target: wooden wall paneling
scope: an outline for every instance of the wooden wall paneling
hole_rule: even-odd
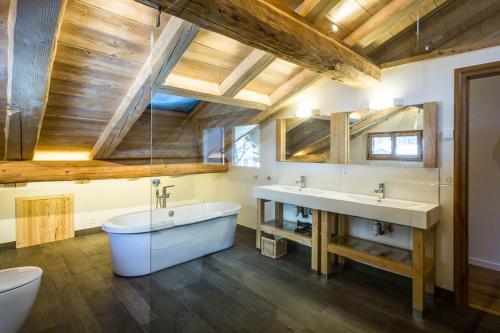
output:
[[[16,248],[20,248],[35,245],[66,239],[74,237],[74,199],[72,194],[65,194],[61,195],[57,195],[33,197],[22,197],[16,198]]]
[[[478,2],[471,0],[448,1],[447,3],[423,18],[420,23],[419,42],[417,46],[415,38],[415,28],[411,26],[370,53],[369,56],[374,59],[378,63],[384,63],[391,62],[414,56],[431,52],[440,48],[451,40],[461,35],[470,28],[474,30],[474,26],[478,24],[496,13],[500,10],[500,2],[493,0],[486,0]]]
[[[340,113],[332,113],[330,121],[330,163],[341,164],[349,164],[349,148],[350,144],[349,129],[349,112],[342,112]]]
[[[145,62],[151,51],[150,46],[135,43],[128,40],[96,31],[90,28],[74,24],[65,20],[62,25],[61,32],[59,39],[60,42],[71,45],[77,45],[78,47],[98,52],[114,55],[121,58],[143,63]]]
[[[195,26],[180,19],[175,18],[171,18],[165,27],[151,54],[150,59],[151,65],[148,61],[141,70],[133,84],[115,112],[112,119],[91,151],[91,158],[105,158],[109,157],[128,132],[150,102],[151,80],[153,81],[153,86],[157,87],[162,84],[180,59],[182,55],[194,38],[198,30]]]
[[[423,141],[422,145],[423,151],[423,166],[426,168],[438,168],[438,147],[437,114],[437,102],[429,102],[424,104],[423,109]]]
[[[264,50],[286,60],[308,68],[313,71],[324,73],[335,79],[356,87],[364,87],[373,85],[380,80],[380,69],[375,65],[366,59],[352,51],[334,39],[323,34],[315,29],[304,19],[297,14],[264,1],[252,2],[240,0],[228,0],[218,1],[215,5],[207,7],[204,1],[198,0],[183,1],[161,0],[162,8],[170,14],[181,17],[189,21],[218,33],[223,34],[245,44]],[[301,52],[289,52],[293,49]]]
[[[286,160],[286,119],[276,119],[276,161],[281,162],[285,162]]]
[[[41,8],[36,1],[22,1],[12,0],[10,4],[10,13],[15,16],[10,19],[12,26],[9,30],[9,53],[12,57],[8,68],[9,84],[7,99],[8,104],[5,131],[6,140],[5,147],[5,158],[12,160],[31,159],[39,136],[43,117],[47,103],[50,78],[55,52],[56,42],[58,38],[63,15],[66,4],[66,0],[48,0]],[[32,34],[33,29],[38,31],[37,35]]]

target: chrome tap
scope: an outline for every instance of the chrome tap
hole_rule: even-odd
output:
[[[155,188],[156,204],[156,208],[157,210],[160,205],[160,208],[166,208],[167,204],[167,199],[170,197],[171,193],[167,192],[167,188],[171,188],[175,187],[175,185],[163,186],[162,189],[162,193],[160,196],[160,191],[159,187],[161,183],[160,179],[154,179],[153,178],[152,183]]]
[[[300,176],[300,178],[294,182],[297,184],[298,184],[300,189],[305,188],[306,186],[306,177],[304,176]]]
[[[373,191],[378,195],[378,201],[381,202],[381,200],[385,198],[385,184],[381,182],[381,183],[378,184],[378,188]]]

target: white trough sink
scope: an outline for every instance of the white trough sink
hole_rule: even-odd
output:
[[[279,202],[307,207],[309,208],[382,221],[423,229],[428,229],[440,220],[440,205],[434,204],[385,198],[379,202],[376,197],[364,195],[311,188],[305,188],[301,189],[297,186],[281,185],[270,185],[254,187],[254,197]]]

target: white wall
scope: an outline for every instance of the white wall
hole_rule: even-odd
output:
[[[500,75],[472,80],[470,84],[469,107],[469,235],[469,262],[472,264],[500,271],[500,216],[498,208],[500,201],[500,111],[499,107]]]
[[[101,226],[103,222],[111,217],[135,211],[150,209],[152,191],[149,177],[133,180],[98,180],[85,184],[79,184],[75,182],[53,182],[31,183],[24,187],[0,187],[0,243],[15,241],[15,198],[57,194],[74,194],[74,213],[75,230],[79,230]],[[194,179],[193,175],[184,177],[161,177],[162,184],[173,184],[177,186],[172,190],[171,204],[195,201]]]
[[[442,217],[437,230],[437,286],[453,290],[453,218],[452,214],[453,194],[453,140],[439,140],[440,169],[409,168],[385,166],[337,165],[302,163],[285,163],[275,162],[275,122],[270,122],[261,129],[262,149],[261,169],[232,168],[228,174],[214,178],[206,177],[197,183],[197,197],[218,198],[237,201],[243,204],[243,210],[238,223],[255,228],[256,214],[255,200],[252,196],[253,185],[270,183],[292,184],[299,175],[307,176],[308,186],[367,194],[372,194],[378,182],[383,181],[387,184],[387,197],[438,203],[442,204]],[[368,107],[369,101],[374,97],[391,95],[395,98],[402,98],[405,104],[417,104],[429,101],[438,101],[438,128],[440,133],[445,129],[453,129],[454,69],[484,63],[500,60],[500,46],[462,54],[399,66],[394,68],[383,70],[381,84],[376,88],[368,90],[355,90],[332,81],[311,88],[295,98],[288,107],[289,113],[282,117],[293,115],[294,109],[303,105],[319,109],[324,115],[333,112],[351,111]],[[409,230],[403,227],[396,229],[394,235],[378,237],[377,240],[405,247],[410,247],[411,241]],[[358,223],[352,227],[356,235],[370,237],[370,226]]]

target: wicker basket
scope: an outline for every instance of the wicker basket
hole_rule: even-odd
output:
[[[287,240],[283,238],[270,236],[261,236],[261,254],[275,259],[283,256],[287,254]]]

